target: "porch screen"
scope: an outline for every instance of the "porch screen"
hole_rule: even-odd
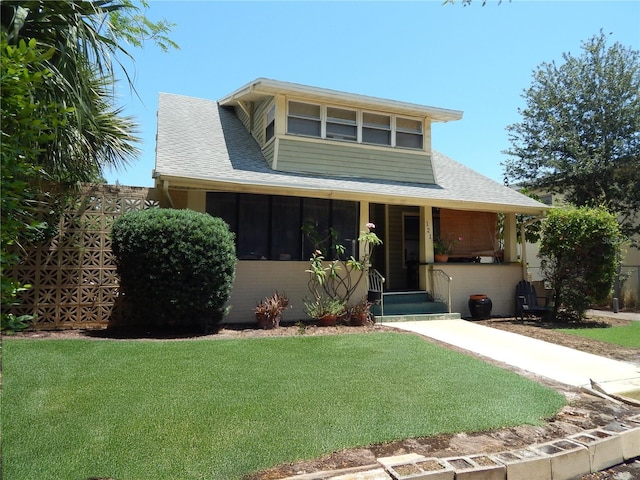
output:
[[[441,238],[455,241],[452,256],[471,257],[486,255],[492,255],[497,249],[497,213],[481,212],[440,209],[440,234]]]

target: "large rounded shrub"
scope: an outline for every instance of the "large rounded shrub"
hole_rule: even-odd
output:
[[[601,208],[579,207],[565,207],[551,210],[544,221],[539,255],[541,259],[541,270],[546,279],[551,283],[554,296],[554,319],[558,319],[559,308],[564,307],[564,313],[570,317],[582,319],[590,305],[603,300],[610,294],[620,261],[620,249],[623,238],[616,216]]]
[[[120,278],[120,286],[126,308],[130,310],[132,326],[140,327],[214,330],[224,316],[224,307],[229,297],[235,273],[235,254],[234,237],[224,220],[190,210],[150,209],[126,213],[115,220],[112,230],[113,248]]]

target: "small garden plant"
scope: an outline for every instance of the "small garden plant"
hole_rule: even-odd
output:
[[[291,307],[288,297],[283,293],[275,292],[274,294],[262,300],[254,309],[256,316],[257,323],[259,328],[269,329],[278,327],[285,309]]]

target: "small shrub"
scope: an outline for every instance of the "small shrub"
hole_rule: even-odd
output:
[[[284,293],[275,292],[274,294],[258,303],[254,310],[259,328],[269,329],[279,327],[284,310],[290,306],[290,301]]]
[[[126,213],[115,221],[112,230],[113,246],[124,301],[133,314],[132,326],[158,328],[214,330],[224,317],[224,306],[229,297],[234,276],[236,259],[233,235],[224,221],[206,214],[187,210],[151,209]]]

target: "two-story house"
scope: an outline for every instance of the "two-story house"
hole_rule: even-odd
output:
[[[434,290],[434,270],[442,270],[450,277],[451,311],[468,316],[467,302],[471,294],[485,293],[492,299],[494,314],[513,313],[515,284],[524,276],[516,251],[516,214],[543,215],[547,206],[504,186],[433,150],[431,138],[432,123],[461,120],[462,112],[306,86],[260,78],[215,101],[161,93],[159,101],[155,180],[165,206],[192,209],[224,218],[235,233],[238,260],[236,280],[232,292],[229,322],[255,322],[251,311],[257,301],[276,290],[286,292],[294,306],[285,316],[290,320],[305,319],[302,300],[308,293],[306,270],[313,246],[303,232],[303,226],[311,224],[321,234],[332,228],[338,233],[337,241],[357,256],[360,252],[356,239],[371,221],[384,243],[375,249],[373,265],[385,278],[385,291]],[[453,240],[453,251],[447,263],[434,263],[433,241],[437,237]],[[367,295],[364,282],[358,295]]]

